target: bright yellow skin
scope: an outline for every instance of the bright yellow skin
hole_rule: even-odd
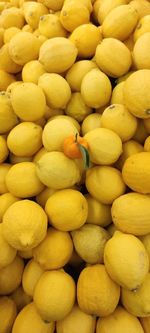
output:
[[[149,270],[149,258],[144,246],[140,240],[134,236],[129,234],[125,234],[119,231],[116,231],[111,239],[107,241],[104,251],[104,261],[106,269],[110,276],[116,283],[125,288],[131,290],[135,290],[139,288],[143,282]]]
[[[74,31],[74,29],[81,25],[89,22],[90,18],[90,14],[88,8],[80,1],[75,0],[71,0],[69,1],[65,1],[61,11],[60,18],[60,20],[63,26],[66,30],[70,32]]]
[[[46,203],[48,199],[55,191],[55,190],[48,187],[46,187],[41,193],[36,196],[36,201],[40,206],[44,208]]]
[[[22,66],[19,65],[14,62],[11,58],[9,52],[9,43],[4,44],[1,48],[0,57],[0,69],[12,74],[15,74],[21,71],[22,70]]]
[[[19,250],[29,250],[35,247],[43,240],[46,235],[47,229],[47,217],[43,209],[36,203],[32,201],[25,199],[27,200],[21,200],[16,202],[9,207],[4,215],[3,220],[3,235],[10,245]]]
[[[4,162],[6,159],[9,153],[9,151],[7,145],[6,139],[2,136],[0,136],[0,163]]]
[[[147,235],[140,236],[140,240],[141,240],[145,247],[149,257],[149,262],[150,260],[150,233],[145,234]]]
[[[6,296],[0,298],[0,313],[1,331],[2,333],[6,333],[11,331],[13,324],[17,315],[17,309],[14,301],[10,298]]]
[[[112,94],[110,104],[124,104],[123,90],[124,86],[124,81],[119,83],[118,83],[114,88],[112,92]]]
[[[128,2],[125,0],[101,0],[100,3],[99,9],[98,12],[98,18],[99,24],[102,24],[105,18],[106,18],[110,11],[111,11],[115,8],[121,5],[124,5]]]
[[[33,256],[36,261],[44,270],[57,269],[58,269],[66,265],[69,261],[71,257],[73,249],[73,243],[71,238],[68,232],[64,232],[57,230],[53,228],[49,228],[47,232],[47,234],[45,238],[33,251]]]
[[[92,265],[88,267],[84,268],[80,274],[77,285],[77,298],[79,306],[83,312],[94,315],[99,316],[107,316],[113,312],[118,304],[120,292],[120,288],[108,275],[104,265],[96,264],[98,265]]]
[[[56,327],[57,333],[71,333],[69,332],[75,333],[78,331],[80,331],[80,333],[94,333],[95,331],[96,320],[95,316],[88,315],[79,308],[78,305],[75,305],[69,315],[62,320],[61,320],[56,323]]]
[[[17,251],[7,243],[3,236],[2,231],[2,224],[0,224],[0,245],[2,252],[1,250],[0,257],[0,269],[7,266],[8,265],[12,263],[16,256]]]
[[[81,84],[83,78],[91,69],[96,68],[96,64],[93,61],[89,60],[79,60],[81,61],[76,61],[72,66],[67,72],[66,77],[66,79],[70,86],[72,90],[73,91],[80,92]]]
[[[48,40],[44,42],[40,48],[39,56],[39,60],[43,65],[46,71],[51,73],[62,73],[69,69],[74,63],[76,59],[78,51],[74,44],[71,41],[64,37],[55,37],[53,38]]]
[[[80,92],[74,92],[76,93],[72,93],[71,98],[65,110],[66,114],[71,117],[72,117],[76,120],[80,122],[84,120],[86,117],[87,116],[92,112],[92,108],[86,105],[85,101]]]
[[[70,275],[66,273],[62,270],[52,270],[44,272],[36,285],[33,299],[37,309],[42,318],[48,322],[60,320],[67,316],[73,307],[75,300],[75,285],[74,281]],[[52,287],[53,284],[53,289]]]
[[[101,70],[106,74],[109,76],[116,78],[125,74],[128,72],[132,63],[131,53],[125,45],[125,44],[116,38],[112,37],[107,37],[109,38],[104,38],[101,43],[97,46],[95,55],[96,63],[100,69]]]
[[[9,52],[11,57],[13,61],[20,65],[23,65],[28,62],[32,60],[34,60],[38,58],[39,48],[39,44],[38,40],[32,33],[24,31],[22,31],[13,36],[9,43]],[[22,48],[22,45],[24,45],[24,48]]]
[[[103,113],[101,119],[101,125],[102,127],[107,128],[113,131],[118,134],[122,141],[123,142],[127,141],[132,138],[136,131],[137,127],[137,120],[127,109],[123,104],[113,104],[106,108]]]
[[[15,196],[8,192],[6,193],[5,193],[1,195],[0,196],[0,222],[2,222],[3,216],[8,208],[15,202],[19,200],[19,198],[15,197]]]
[[[57,191],[49,197],[46,203],[45,210],[48,216],[50,223],[57,229],[63,231],[69,231],[77,229],[81,227],[86,221],[87,216],[88,212],[88,206],[85,197],[78,191],[71,189],[63,189],[65,190]]]
[[[127,39],[131,34],[136,26],[137,23],[139,18],[138,12],[132,6],[128,5],[124,5],[118,6],[110,11],[105,18],[103,22],[102,27],[103,36],[106,38],[110,37],[119,39],[119,40],[123,41]]]
[[[11,165],[7,163],[4,163],[0,164],[0,194],[3,194],[8,192],[8,190],[5,182],[5,178],[8,172],[11,167]]]
[[[14,6],[14,7],[6,9],[3,10],[1,16],[0,21],[1,27],[3,27],[5,29],[9,28],[13,26],[14,26],[20,29],[22,28],[25,22],[24,17],[22,11]]]
[[[54,151],[44,154],[36,164],[36,166],[37,174],[42,183],[48,187],[55,189],[64,189],[72,186],[79,182],[81,178],[80,171],[74,160],[72,160],[67,157],[61,152],[55,151]],[[63,179],[62,177],[63,174]]]
[[[13,128],[9,133],[7,139],[7,144],[10,151],[11,152],[16,156],[21,157],[30,157],[37,153],[42,146],[42,128],[38,125],[32,122],[22,122]]]
[[[14,260],[10,264],[5,267],[0,269],[0,295],[6,295],[11,293],[16,289],[18,288],[21,283],[23,271],[24,269],[24,264],[23,259],[18,256],[16,256]]]
[[[54,333],[55,326],[54,322],[49,323],[45,323],[41,318],[36,308],[34,303],[32,302],[24,307],[21,312],[17,315],[15,322],[13,326],[12,333],[18,333],[21,331],[22,333],[26,333],[28,331],[32,328],[35,332],[48,333]]]
[[[27,264],[25,267],[22,278],[22,284],[24,292],[28,295],[33,297],[35,287],[37,283],[44,271],[40,265],[33,259],[31,259]]]
[[[113,221],[117,228],[123,232],[128,233],[139,236],[141,235],[145,235],[150,232],[150,223],[149,219],[150,207],[150,197],[147,195],[142,194],[134,192],[132,192],[124,195],[122,195],[116,199],[113,203],[112,208],[112,217]],[[140,201],[140,206],[139,204]]]
[[[138,39],[139,38],[144,34],[147,32],[150,32],[150,15],[146,15],[140,19],[133,34],[134,41],[135,43]]]
[[[48,38],[61,37],[67,37],[67,32],[63,26],[62,25],[58,16],[57,17],[55,13],[53,14],[43,15],[40,17],[39,24],[38,28],[40,33],[46,37]]]
[[[137,41],[135,43],[133,50],[133,60],[136,68],[139,69],[150,69],[150,59],[149,54],[150,50],[149,46],[150,40],[150,32],[146,32],[146,33],[139,37]]]
[[[133,155],[134,154],[138,153],[143,151],[143,146],[141,144],[134,140],[130,140],[124,143],[123,144],[123,152],[119,159],[116,163],[117,169],[118,167],[121,171],[122,169],[124,164],[127,158]]]
[[[103,203],[104,204],[112,204],[114,200],[120,196],[121,195],[125,193],[126,189],[125,183],[123,181],[120,171],[110,166],[98,166],[88,169],[86,175],[86,179],[85,183],[89,193],[97,200]],[[109,183],[109,188],[108,186]]]
[[[46,73],[42,75],[41,75],[38,81],[38,85],[42,88],[46,97],[47,105],[55,109],[56,108],[64,109],[69,101],[69,100],[71,96],[71,90],[69,85],[67,81],[60,75],[56,73]],[[59,94],[57,93],[58,91],[59,89]]]
[[[125,183],[134,191],[144,194],[149,194],[150,192],[150,180],[149,182],[150,169],[149,165],[150,159],[150,152],[139,152],[127,158],[127,159],[124,164],[122,172],[123,178]]]
[[[137,317],[146,317],[150,316],[150,304],[149,300],[150,280],[150,273],[148,273],[143,283],[139,289],[135,292],[122,288],[121,300],[123,305],[128,312]]]
[[[112,219],[111,216],[111,207],[110,205],[106,205],[97,200],[89,194],[87,194],[85,195],[88,205],[88,216],[86,222],[87,223],[99,225],[99,226],[104,227],[110,224]]]
[[[34,31],[37,27],[38,28],[40,17],[43,15],[48,14],[48,8],[41,3],[37,2],[38,3],[31,1],[33,2],[25,2],[23,5],[23,13],[26,21],[31,27]]]
[[[21,162],[14,165],[12,166],[7,174],[5,179],[7,188],[10,193],[17,197],[22,198],[28,198],[33,197],[37,195],[43,190],[44,190],[44,185],[42,184],[37,176],[35,163],[31,162]]]
[[[98,108],[102,106],[104,106],[109,102],[111,95],[111,90],[112,90],[110,81],[107,76],[98,69],[93,69],[85,75],[82,81],[81,88],[81,94],[87,106],[94,108]],[[101,86],[101,89],[99,89],[99,86]]]
[[[45,113],[46,103],[46,99],[43,91],[40,87],[33,83],[29,82],[26,82],[15,86],[13,90],[11,92],[11,100],[14,111],[16,115],[24,121],[36,121],[43,117]]]
[[[86,222],[86,224],[77,230],[73,231],[72,232],[71,234],[73,239],[73,243],[76,251],[79,255],[86,263],[93,264],[103,263],[103,259],[104,249],[105,245],[109,238],[109,235],[105,229],[99,226],[92,224],[87,224]]]
[[[25,64],[22,70],[22,80],[25,82],[31,82],[37,84],[40,76],[45,73],[45,70],[42,64],[37,60],[33,60]]]
[[[118,306],[113,313],[109,316],[105,318],[99,318],[97,322],[96,333],[107,333],[105,332],[113,333],[115,329],[115,333],[120,333],[120,329],[122,333],[127,333],[125,332],[130,331],[133,333],[144,333],[144,331],[142,328],[138,319],[126,311],[123,307],[119,306]]]

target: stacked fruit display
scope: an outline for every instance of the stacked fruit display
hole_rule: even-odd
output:
[[[43,0],[35,1],[11,0],[0,2],[0,333],[150,333],[150,0]]]

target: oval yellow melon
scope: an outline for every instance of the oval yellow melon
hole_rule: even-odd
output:
[[[122,195],[113,202],[112,209],[112,217],[113,221],[117,228],[118,229],[126,233],[130,233],[138,236],[139,235],[144,235],[150,232],[150,218],[149,220],[150,212],[150,196],[138,193],[132,192]]]
[[[102,24],[104,20],[107,16],[109,13],[110,12],[115,8],[121,5],[124,5],[128,2],[125,0],[101,0],[101,1],[98,12],[98,20],[100,24]]]
[[[133,155],[128,158],[125,162],[122,172],[123,178],[125,183],[134,191],[145,194],[150,194],[150,152],[140,152],[138,153]]]
[[[135,65],[137,69],[150,69],[150,32],[147,32],[140,37],[139,37],[134,46],[133,51],[133,60]]]
[[[122,6],[118,6],[112,10],[110,12],[106,17],[102,25],[102,30],[104,38],[105,37],[111,37],[116,38],[123,41],[128,38],[134,29],[137,23],[138,19],[138,13],[136,9],[129,5],[120,5]]]
[[[88,23],[90,18],[90,14],[86,6],[80,1],[75,0],[71,0],[69,1],[65,1],[61,11],[60,18],[61,23],[65,29],[71,32],[76,28],[82,24],[87,23]]]

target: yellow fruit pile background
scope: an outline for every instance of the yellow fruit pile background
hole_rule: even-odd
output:
[[[0,333],[150,333],[150,0],[45,0],[32,1],[20,0],[0,1]],[[66,155],[64,146],[68,137],[74,138],[73,146],[67,149],[80,148],[78,159],[72,149],[72,156]],[[77,141],[79,137],[89,147],[83,149],[83,145]]]

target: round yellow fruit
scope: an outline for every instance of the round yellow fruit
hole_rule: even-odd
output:
[[[149,258],[149,263],[150,261],[150,233],[145,234],[147,235],[140,236],[140,239],[144,245],[148,254]]]
[[[31,329],[35,331],[35,332],[48,333],[54,333],[55,326],[54,322],[49,323],[45,323],[41,318],[38,312],[34,303],[35,302],[32,302],[24,307],[19,313],[17,316],[13,326],[12,333],[25,333]]]
[[[123,5],[121,5],[114,8],[108,13],[104,20],[102,24],[102,31],[103,35],[105,38],[112,37],[118,39],[122,41],[126,40],[131,34],[136,26],[137,22],[138,22],[139,16],[137,10],[133,7],[127,4]]]
[[[149,260],[148,255],[142,242],[136,237],[130,234],[125,234],[119,231],[116,231],[111,239],[108,240],[105,246],[104,253],[104,261],[106,269],[111,278],[118,284],[124,288],[128,289],[133,291],[138,289],[144,281],[149,270]]]
[[[148,32],[150,32],[150,15],[146,15],[140,19],[133,34],[134,41],[135,43],[138,39],[139,38],[144,34]]]
[[[111,215],[111,207],[110,205],[106,205],[97,200],[89,194],[87,194],[85,195],[88,205],[88,214],[86,222],[87,223],[98,225],[102,227],[104,227],[110,224],[112,220]]]
[[[124,44],[124,43],[119,40],[115,38],[110,37],[108,38],[104,38],[98,45],[96,49],[95,57],[96,63],[100,70],[102,71],[109,76],[115,78],[123,75],[128,72],[131,66],[132,62],[131,53],[128,49]]]
[[[127,3],[127,0],[100,0],[100,4],[98,12],[98,18],[99,24],[102,24],[104,20],[111,11],[115,8],[119,6],[124,5]]]
[[[17,33],[20,32],[20,29],[16,27],[13,26],[4,30],[4,34],[3,39],[4,37],[4,42],[5,44],[10,42],[11,38]]]
[[[93,163],[103,165],[110,165],[116,162],[118,159],[122,152],[122,143],[120,137],[115,132],[110,129],[104,128],[97,128],[88,132],[84,137],[88,144],[89,149],[90,159]]]
[[[127,158],[124,164],[122,171],[122,175],[125,183],[134,191],[145,194],[150,194],[150,179],[149,181],[150,175],[150,169],[149,165],[150,161],[150,152],[140,152],[138,153],[133,155]]]
[[[107,128],[113,131],[117,134],[118,134],[122,141],[123,142],[130,140],[134,135],[136,131],[137,127],[137,120],[126,108],[123,104],[112,104],[105,109],[101,117],[101,127]]]
[[[2,222],[3,216],[6,211],[9,207],[10,206],[15,202],[19,200],[20,199],[14,196],[10,193],[5,193],[1,195],[0,196],[0,223]]]
[[[98,166],[88,169],[86,175],[86,181],[85,181],[88,192],[97,200],[104,204],[112,204],[114,200],[120,196],[125,193],[126,189],[125,183],[123,181],[122,176],[120,171],[113,167],[107,166]]]
[[[35,121],[39,119],[44,116],[45,112],[46,105],[46,101],[45,96],[43,91],[40,87],[33,83],[29,82],[26,82],[15,86],[13,90],[11,92],[11,101],[13,109],[16,115],[24,121]]]
[[[19,157],[24,157],[24,156],[28,157],[32,156],[39,151],[42,146],[42,128],[38,125],[32,122],[23,122],[13,128],[9,133],[7,139],[7,144],[10,151],[11,152],[15,155]]]
[[[71,159],[67,157],[64,153],[55,151],[53,151],[45,154],[41,157],[39,161],[36,162],[36,166],[37,174],[42,183],[48,187],[49,187],[53,189],[64,189],[72,186],[79,182],[81,177],[79,168],[78,167],[74,160]]]
[[[0,136],[0,163],[2,163],[7,159],[9,152],[6,140],[3,136]]]
[[[149,50],[150,36],[150,32],[146,32],[148,33],[145,33],[141,36],[138,39],[135,43],[133,50],[133,60],[135,65],[137,69],[150,69],[150,59],[149,55],[150,49]]]
[[[63,115],[55,115],[49,118],[51,119],[47,120],[50,121],[54,119],[59,119],[57,118],[62,119],[63,119],[67,120],[76,127],[77,131],[80,132],[80,125],[78,121],[74,118],[65,114],[61,114]]]
[[[1,92],[0,95],[0,134],[3,134],[9,131],[16,125],[17,125],[18,121],[17,117],[14,112],[11,104],[10,99],[7,93],[3,92]]]
[[[80,122],[84,120],[88,114],[89,115],[92,111],[92,108],[86,105],[86,104],[80,92],[74,92],[76,93],[72,93],[71,98],[66,107],[65,112],[68,115],[76,120]]]
[[[48,271],[43,273],[36,286],[33,299],[37,309],[42,319],[48,321],[48,322],[61,320],[69,314],[72,309],[75,302],[75,284],[73,279],[70,275],[65,272],[61,270],[54,270]]]
[[[64,0],[57,0],[57,3],[56,0],[37,0],[40,2],[44,4],[47,8],[52,10],[53,11],[57,11],[61,10],[61,9],[63,5]]]
[[[15,303],[17,307],[18,312],[20,312],[27,304],[31,303],[32,299],[32,298],[25,293],[22,287],[23,286],[19,286],[10,296],[11,298]]]
[[[138,122],[137,129],[133,137],[133,139],[137,141],[138,142],[143,145],[148,135],[148,129],[146,128],[145,121],[147,121],[150,119],[148,118],[144,119],[145,120],[141,119],[138,119]]]
[[[80,274],[77,285],[77,298],[80,309],[84,312],[90,315],[103,316],[107,316],[112,313],[115,309],[119,301],[120,293],[120,288],[110,277],[107,273],[105,266],[101,264],[92,265],[83,269]]]
[[[9,192],[13,195],[20,198],[28,198],[33,197],[39,194],[44,188],[44,186],[40,181],[36,173],[36,167],[34,163],[32,162],[21,162],[12,166],[8,172],[5,179],[6,185],[8,189]]]
[[[124,89],[124,81],[123,81],[119,83],[114,87],[114,88],[112,92],[112,94],[110,102],[111,106],[113,104],[124,104],[123,87]]]
[[[87,106],[94,108],[98,108],[104,106],[109,102],[111,95],[112,89],[110,81],[108,77],[98,69],[93,69],[87,73],[84,77],[81,84],[81,94]]]
[[[113,221],[117,228],[123,232],[128,233],[130,233],[137,236],[144,235],[150,232],[150,223],[149,219],[150,209],[150,199],[149,195],[142,194],[134,192],[133,192],[125,194],[119,197],[113,202],[112,209],[112,217]]]
[[[115,329],[115,333],[120,333],[120,329],[122,333],[126,333],[128,331],[127,330],[132,332],[133,333],[144,333],[144,331],[141,326],[139,321],[138,318],[137,318],[126,311],[123,307],[119,306],[118,306],[113,313],[105,318],[99,318],[97,322],[96,333],[107,333],[105,332],[113,333]]]
[[[100,29],[93,24],[89,23],[85,24],[83,24],[74,29],[72,33],[69,37],[69,41],[70,39],[76,46],[78,50],[78,56],[81,58],[86,58],[84,59],[90,58],[95,55],[96,48],[99,43],[101,42],[102,38],[101,32]]]
[[[3,234],[4,237],[8,243],[18,250],[26,250],[31,249],[35,247],[45,238],[47,230],[47,217],[43,209],[36,203],[32,201],[28,200],[20,200],[11,205],[4,214],[2,226]]]
[[[135,292],[122,288],[121,295],[121,301],[125,309],[130,313],[136,317],[146,317],[150,316],[150,292],[149,294],[150,286],[150,273],[148,273],[143,283],[139,289]]]
[[[8,172],[11,167],[11,165],[7,163],[1,163],[0,166],[0,194],[3,194],[8,192],[8,191],[5,181],[6,176]]]
[[[15,63],[19,65],[23,65],[32,60],[34,60],[38,58],[39,47],[39,43],[37,38],[31,33],[29,32],[21,31],[12,37],[9,43],[9,50],[10,56]]]
[[[83,77],[91,70],[97,67],[95,63],[93,61],[89,60],[79,60],[81,61],[76,61],[72,66],[67,72],[66,77],[66,79],[69,84],[72,91],[80,92],[81,85]]]
[[[0,94],[6,95],[5,94],[5,92],[7,88],[11,83],[15,82],[15,76],[11,74],[10,74],[5,71],[1,69],[0,70]]]
[[[63,231],[69,231],[74,230],[81,227],[86,221],[88,212],[88,207],[87,202],[83,194],[78,191],[71,189],[63,189],[65,190],[57,191],[49,197],[46,203],[45,210],[48,216],[50,223],[57,229]]]
[[[68,120],[64,118],[64,119],[58,117],[50,121],[46,124],[44,128],[42,137],[43,143],[44,146],[47,151],[62,151],[63,149],[63,145],[65,138],[71,135],[76,135],[76,133],[78,134],[77,128]]]
[[[124,164],[128,157],[132,156],[132,155],[143,151],[144,150],[142,145],[136,141],[134,140],[130,140],[124,143],[123,144],[123,152],[120,157],[116,163],[116,167],[120,169],[121,171],[122,169]]]
[[[60,21],[59,17],[56,16],[56,14],[45,14],[47,15],[43,15],[40,17],[39,24],[38,28],[40,33],[49,39],[51,38],[58,37],[67,37],[67,32],[63,26],[62,25]]]
[[[55,37],[44,42],[41,47],[40,49],[39,56],[39,60],[43,65],[45,69],[47,72],[58,73],[62,73],[69,69],[74,63],[76,59],[77,55],[77,51],[78,52],[76,47],[71,41],[64,37]]]
[[[89,115],[83,120],[81,128],[82,132],[82,134],[83,136],[89,132],[90,131],[97,128],[101,127],[101,114],[95,113],[93,113]]]
[[[41,87],[46,97],[46,101],[48,106],[55,109],[59,108],[64,109],[69,101],[69,100],[71,97],[71,90],[69,85],[67,81],[60,75],[56,73],[46,73],[42,75],[41,75],[38,81],[39,88],[40,87]],[[59,90],[59,95],[58,93]]]
[[[39,21],[41,16],[49,13],[48,8],[41,3],[39,2],[32,1],[28,1],[23,3],[23,11],[24,17],[28,25],[29,24],[34,31],[37,27],[38,29]]]
[[[74,31],[75,29],[76,28],[81,25],[89,22],[90,18],[90,13],[87,7],[80,1],[75,0],[71,0],[69,1],[65,1],[60,14],[60,20],[64,28],[70,32]]]
[[[96,318],[93,316],[87,314],[80,309],[78,305],[75,305],[70,313],[62,320],[61,320],[56,323],[56,329],[57,333],[75,333],[78,331],[80,331],[80,333],[94,333],[95,331],[96,322]]]
[[[22,278],[22,285],[24,292],[28,295],[33,297],[35,287],[37,283],[44,271],[41,266],[37,262],[32,259],[27,263],[27,265],[25,267]]]
[[[17,309],[15,303],[10,297],[4,296],[0,298],[0,315],[1,329],[1,333],[6,333],[11,331],[13,324],[17,315]]]
[[[31,82],[37,84],[40,76],[45,73],[45,70],[42,64],[37,60],[32,60],[25,64],[22,70],[22,80],[25,82]]]
[[[79,255],[86,263],[90,264],[94,264],[103,263],[104,248],[107,241],[110,237],[107,231],[103,228],[97,225],[91,224],[87,224],[87,223],[80,228],[71,232],[72,237],[73,239],[73,243],[76,251]]]
[[[145,0],[132,0],[131,2],[130,0],[130,5],[138,11],[139,17],[140,18],[144,17],[146,15],[150,14],[150,5],[149,1]]]
[[[0,256],[0,269],[7,266],[11,263],[12,263],[16,256],[17,251],[6,242],[3,236],[2,231],[2,224],[0,224],[0,245],[1,249]]]
[[[150,96],[149,92],[150,88],[150,69],[142,69],[136,71],[129,76],[125,82],[124,87],[124,102],[129,111],[134,115],[139,118],[145,119],[150,117]]]
[[[15,74],[21,71],[22,70],[22,66],[19,65],[14,62],[11,58],[9,52],[9,43],[7,43],[3,45],[0,50],[0,70],[6,71],[7,72],[11,74]]]
[[[57,190],[52,189],[48,187],[46,187],[40,194],[36,196],[36,202],[41,206],[44,208],[45,208],[46,200],[47,202],[48,198]]]
[[[16,289],[18,288],[21,283],[23,271],[24,269],[24,264],[23,259],[22,259],[18,256],[16,256],[14,260],[8,265],[5,267],[0,269],[0,295],[7,295],[11,293]]]
[[[49,228],[47,232],[47,234],[45,238],[33,251],[33,256],[36,262],[45,270],[59,269],[60,268],[66,265],[69,261],[71,257],[73,249],[73,243],[71,238],[68,232],[60,231],[53,228]]]
[[[4,9],[1,14],[0,19],[0,25],[5,29],[7,29],[11,27],[16,27],[20,29],[23,27],[25,21],[24,18],[23,14],[20,8],[16,8],[14,5],[13,7]]]

